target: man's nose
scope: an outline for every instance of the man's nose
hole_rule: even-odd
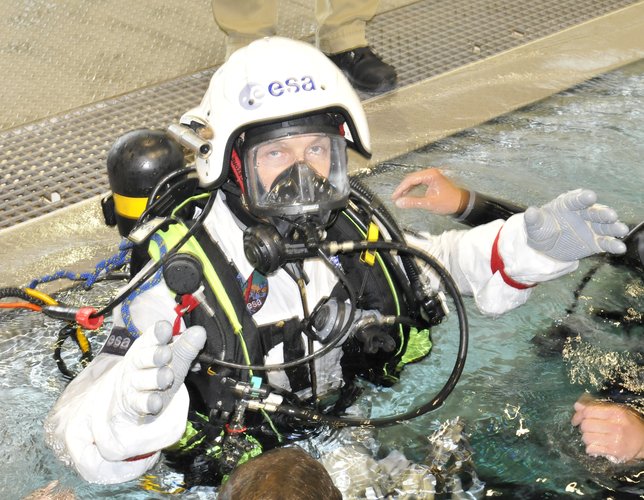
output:
[[[296,152],[295,159],[297,163],[305,163],[306,161],[306,155],[305,150],[299,150]]]

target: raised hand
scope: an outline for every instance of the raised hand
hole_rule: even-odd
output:
[[[617,239],[626,235],[628,231],[627,226],[619,221],[616,212],[609,207],[595,203],[597,198],[596,194],[589,190],[578,189],[561,195],[539,208],[531,207],[526,210],[524,217],[528,244],[533,248],[552,258],[562,261],[574,261],[595,254],[605,252],[622,255],[626,250],[625,244]]]
[[[447,215],[455,214],[458,210],[463,196],[468,195],[467,191],[460,188],[435,168],[429,168],[412,174],[405,177],[392,194],[395,205],[400,208],[421,208],[436,214]],[[417,186],[426,186],[425,194],[418,196],[411,195],[410,191]]]
[[[205,344],[206,334],[203,327],[195,326],[187,329],[172,344],[172,325],[165,321],[159,321],[135,342],[125,356],[118,404],[124,413],[135,420],[141,417],[159,415],[167,405],[182,384],[192,363]]]

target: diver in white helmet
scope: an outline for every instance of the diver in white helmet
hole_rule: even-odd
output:
[[[624,253],[624,244],[617,239],[628,231],[611,209],[595,204],[595,194],[584,189],[564,194],[546,205],[468,230],[412,236],[399,230],[376,199],[347,176],[347,147],[369,158],[371,146],[366,116],[356,93],[338,68],[325,55],[306,43],[280,38],[265,38],[238,50],[217,70],[200,105],[183,116],[176,135],[194,146],[200,189],[196,196],[181,203],[171,214],[137,226],[131,234],[147,245],[151,258],[114,314],[114,326],[103,348],[91,364],[69,384],[45,420],[46,438],[53,451],[88,481],[114,484],[139,477],[155,465],[163,453],[195,483],[217,484],[243,460],[294,439],[325,421],[339,425],[379,421],[344,417],[343,412],[355,399],[357,377],[382,385],[396,384],[406,363],[422,359],[430,352],[429,331],[444,315],[436,289],[443,286],[457,300],[460,293],[472,295],[482,313],[497,315],[527,302],[533,287],[576,269],[579,259],[599,252]],[[375,227],[392,242],[390,247],[371,234]],[[458,377],[445,386],[436,401],[446,398]],[[397,422],[397,416],[382,420],[383,425]],[[456,371],[463,368],[464,351]],[[431,401],[422,411],[436,408]],[[395,248],[395,257],[384,248]]]

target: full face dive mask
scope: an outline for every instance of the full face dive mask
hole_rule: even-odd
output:
[[[291,133],[291,134],[259,142],[246,150],[245,163],[247,190],[250,211],[256,215],[274,221],[285,221],[295,225],[312,224],[318,228],[324,227],[329,221],[334,210],[342,208],[346,205],[350,191],[346,166],[347,160],[345,139],[338,134],[320,133],[307,133],[303,134]]]

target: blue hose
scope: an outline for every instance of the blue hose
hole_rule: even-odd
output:
[[[96,266],[94,272],[76,273],[70,271],[60,270],[55,273],[43,276],[30,282],[28,288],[34,289],[40,284],[55,281],[59,279],[68,279],[74,281],[85,281],[84,287],[87,289],[91,288],[103,274],[106,274],[115,269],[122,267],[130,261],[130,253],[133,243],[124,238],[119,245],[119,252],[105,260],[100,261]]]

